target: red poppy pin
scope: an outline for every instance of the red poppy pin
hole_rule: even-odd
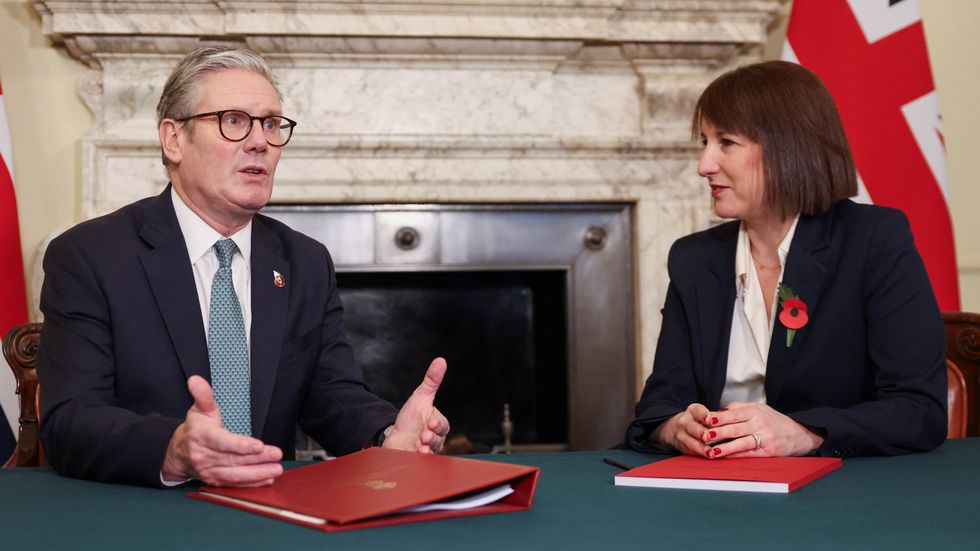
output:
[[[787,348],[791,347],[797,331],[803,327],[808,323],[808,319],[807,306],[795,293],[788,285],[780,282],[778,289],[778,296],[781,302],[781,310],[779,316],[779,320],[787,329],[787,333],[786,344]]]
[[[284,276],[277,271],[273,271],[273,280],[275,286],[280,288],[284,287],[285,283]]]

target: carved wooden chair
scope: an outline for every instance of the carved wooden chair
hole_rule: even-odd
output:
[[[978,419],[977,396],[978,384],[980,384],[980,314],[965,312],[943,312],[943,317],[947,340],[947,359],[951,361],[958,370],[964,386],[965,400],[962,401],[962,413],[966,417],[964,437],[980,437],[980,419]],[[954,416],[960,415],[958,410],[954,411],[954,406],[960,407],[952,402],[953,380],[957,375],[948,368],[950,375],[950,434],[952,434]]]
[[[965,378],[962,372],[955,363],[947,358],[947,370],[948,426],[947,438],[966,438],[969,407],[967,395],[967,387]]]
[[[37,466],[43,464],[43,453],[39,439],[39,394],[38,381],[35,368],[42,324],[20,324],[10,330],[3,339],[3,353],[16,378],[16,391],[20,398],[20,409],[18,439],[13,453],[3,466],[8,467]]]

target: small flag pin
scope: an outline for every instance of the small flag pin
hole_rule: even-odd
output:
[[[274,284],[281,288],[285,286],[285,280],[283,275],[277,271],[273,271]]]

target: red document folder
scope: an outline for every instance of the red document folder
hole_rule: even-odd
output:
[[[488,461],[375,448],[371,448],[339,458],[287,471],[270,486],[258,488],[229,488],[205,486],[188,497],[233,507],[329,532],[446,518],[525,510],[530,508],[539,475],[539,468]],[[431,511],[414,513],[396,513],[404,508],[451,499],[502,484],[510,484],[515,491],[499,501],[472,509]]]
[[[684,455],[656,462],[630,470],[615,476],[615,485],[629,486],[780,493],[789,493],[818,478],[839,468],[843,464],[839,458],[805,457],[741,458],[712,460],[700,457]]]

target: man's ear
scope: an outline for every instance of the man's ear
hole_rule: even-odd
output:
[[[178,123],[171,119],[164,119],[160,124],[158,129],[160,142],[163,154],[172,164],[179,164],[182,158],[181,147],[178,134],[179,130]]]

